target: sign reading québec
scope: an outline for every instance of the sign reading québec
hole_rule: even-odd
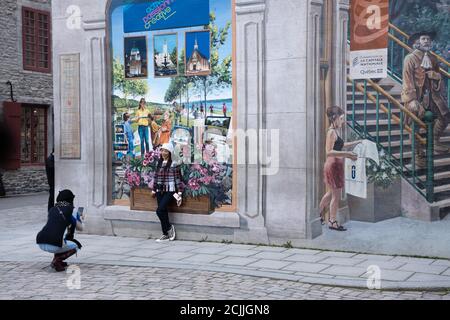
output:
[[[351,28],[350,32],[351,36],[350,43],[350,77],[355,80],[358,79],[383,78],[387,77],[388,53],[389,6],[389,0],[351,0]]]
[[[209,0],[156,0],[133,4],[124,9],[124,32],[127,33],[147,31],[169,29],[207,25],[209,24]]]

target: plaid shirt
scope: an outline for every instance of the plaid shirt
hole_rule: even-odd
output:
[[[155,171],[153,190],[156,192],[183,192],[184,188],[181,177],[181,172],[179,166],[172,164],[172,166],[166,170],[165,165],[163,165]]]

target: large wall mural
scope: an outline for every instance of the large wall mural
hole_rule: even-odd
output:
[[[209,195],[215,208],[232,204],[233,148],[231,135],[233,110],[232,69],[233,44],[232,23],[232,0],[160,0],[143,2],[124,1],[123,5],[115,8],[111,14],[111,42],[113,79],[112,98],[112,129],[113,135],[112,166],[113,182],[112,199],[117,203],[127,204],[133,189],[152,186],[151,159],[157,156],[161,145],[168,142],[174,145],[176,161],[185,165],[186,194],[197,196]]]

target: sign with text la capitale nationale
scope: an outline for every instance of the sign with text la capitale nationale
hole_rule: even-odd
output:
[[[351,0],[350,18],[351,22],[350,57],[350,77],[354,80],[358,79],[387,78],[388,52],[389,9],[389,0]]]
[[[130,5],[124,9],[124,32],[128,33],[179,28],[207,25],[209,24],[209,0],[154,0]]]

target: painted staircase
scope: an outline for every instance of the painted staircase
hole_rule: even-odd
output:
[[[364,93],[354,89],[352,80],[348,79],[347,86],[347,118],[349,122],[353,122],[353,114],[357,126],[363,129],[365,124],[365,132],[375,140],[378,138],[378,142],[384,149],[387,154],[391,154],[395,160],[401,159],[403,164],[403,174],[405,178],[411,178],[410,172],[412,164],[412,151],[410,135],[408,131],[404,128],[402,129],[400,124],[393,120],[393,117],[402,118],[400,108],[393,103],[385,96],[379,94],[378,90],[370,85],[366,85],[367,96],[378,97],[377,100],[379,104],[377,122],[377,102],[367,98]],[[445,218],[450,211],[450,153],[446,154],[440,154],[434,153],[434,200],[430,206],[439,208],[439,215],[440,219]],[[377,83],[380,87],[399,103],[401,103],[401,95],[402,87],[400,83],[389,76],[388,78],[382,80]],[[425,193],[426,169],[416,169],[417,180],[414,184],[417,189]],[[450,147],[450,126],[449,125],[440,141]],[[391,110],[391,121],[389,121],[389,112],[382,111],[381,105]],[[355,81],[355,86],[358,85],[364,86],[364,81]]]
[[[438,154],[433,152],[432,139],[432,118],[419,119],[410,113],[401,102],[403,62],[405,57],[412,49],[408,45],[409,35],[393,24],[389,23],[388,71],[389,77],[380,81],[364,80],[354,81],[347,76],[347,124],[362,137],[370,138],[382,148],[390,158],[392,163],[402,175],[402,179],[411,186],[412,197],[408,199],[422,208],[421,204],[425,202],[431,220],[450,219],[450,205],[450,154]],[[450,62],[437,53],[431,52],[440,63],[440,71],[446,91],[447,102],[450,109]],[[419,168],[415,165],[414,156],[414,143],[410,140],[412,131],[421,133],[413,136],[425,147],[427,160],[426,168]],[[440,141],[450,147],[450,126],[448,126]],[[413,118],[412,124],[406,125],[403,120],[407,116]]]

